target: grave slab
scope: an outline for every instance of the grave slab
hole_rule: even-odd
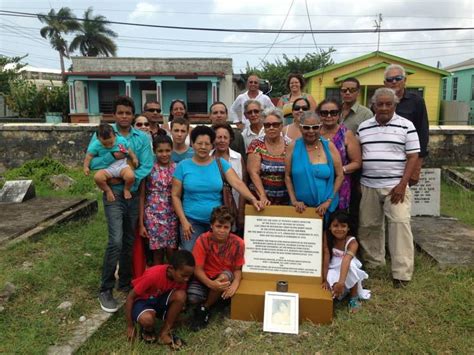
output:
[[[33,198],[36,196],[35,191],[34,185],[32,180],[13,180],[5,182],[4,186],[0,191],[0,202],[5,203],[20,203]]]
[[[470,267],[474,266],[474,228],[464,224],[452,218],[434,217],[412,217],[412,230],[416,244],[424,251],[439,263],[441,267],[458,266],[466,266]]]
[[[20,203],[0,203],[0,247],[13,242],[26,239],[35,235],[58,223],[64,222],[79,217],[83,217],[91,214],[97,212],[97,201],[78,198],[47,198],[39,197]]]

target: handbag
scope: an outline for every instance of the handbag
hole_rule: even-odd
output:
[[[236,217],[238,212],[232,192],[232,187],[227,181],[224,174],[221,163],[220,158],[216,158],[216,160],[220,173],[223,183],[222,195],[223,201],[223,205],[229,208],[229,209],[236,219]]]

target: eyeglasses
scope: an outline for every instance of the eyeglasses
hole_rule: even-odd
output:
[[[148,112],[161,113],[162,111],[163,110],[159,109],[149,108],[151,109],[147,109],[144,111]]]
[[[398,76],[387,77],[386,76],[385,81],[390,83],[402,81],[405,77],[402,75],[396,75]]]
[[[293,108],[294,111],[301,111],[299,110],[308,111],[309,109],[309,107],[307,106],[294,105]]]
[[[248,81],[248,84],[259,84],[259,82],[257,81]]]
[[[250,115],[255,114],[260,114],[261,110],[253,109],[255,110],[250,110],[246,111],[246,114]]]
[[[316,131],[320,129],[321,125],[301,125],[302,129],[306,131],[307,131],[311,130]]]
[[[279,128],[282,124],[282,122],[267,122],[263,123],[264,128]]]
[[[340,90],[343,93],[354,93],[358,91],[360,89],[356,88],[351,88],[341,87]]]
[[[319,115],[323,117],[336,116],[338,116],[340,112],[339,110],[321,110],[320,112],[319,110]]]
[[[148,122],[142,122],[144,123],[140,122],[138,122],[134,124],[136,125],[134,126],[139,127],[143,127],[141,126],[149,127],[150,125],[150,123]]]

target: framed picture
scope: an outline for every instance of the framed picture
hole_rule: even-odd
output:
[[[299,295],[296,293],[278,292],[268,291],[265,294],[264,321],[263,328],[264,331],[281,333],[298,334],[299,324]]]

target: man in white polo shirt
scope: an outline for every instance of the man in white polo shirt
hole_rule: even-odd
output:
[[[413,237],[410,224],[411,194],[408,186],[409,180],[415,168],[420,148],[417,132],[412,122],[396,114],[395,111],[398,98],[392,89],[381,88],[376,90],[372,99],[376,116],[361,123],[357,132],[362,149],[362,174],[361,181],[362,197],[360,205],[359,226],[359,238],[362,256],[368,267],[377,267],[385,264],[385,217],[388,222],[388,244],[390,253],[393,282],[395,287],[403,287],[411,280],[414,267],[414,252]]]
[[[248,100],[252,99],[256,100],[260,102],[262,106],[262,110],[269,107],[274,107],[274,106],[270,98],[261,91],[259,90],[260,78],[256,75],[250,75],[247,80],[247,89],[249,90],[243,93],[238,96],[232,105],[230,109],[230,117],[233,123],[241,130],[242,130],[250,125],[249,120],[245,117],[244,104]]]

